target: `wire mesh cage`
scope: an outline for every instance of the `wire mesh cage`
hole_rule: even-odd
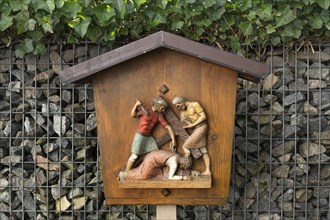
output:
[[[64,69],[113,49],[85,42],[77,45],[49,45],[47,54],[42,56],[27,55],[24,59],[15,58],[14,47],[0,50],[0,219],[155,219],[156,207],[149,205],[125,206],[109,206],[105,204],[97,138],[97,127],[93,99],[93,92],[90,84],[80,85],[62,85],[57,74]],[[231,186],[230,197],[227,204],[220,206],[193,206],[177,205],[177,219],[330,219],[329,202],[330,152],[330,131],[329,127],[330,99],[330,44],[319,44],[303,48],[298,45],[291,48],[268,46],[264,53],[257,47],[256,53],[261,60],[268,63],[272,70],[271,74],[259,84],[252,83],[239,79],[238,84]]]

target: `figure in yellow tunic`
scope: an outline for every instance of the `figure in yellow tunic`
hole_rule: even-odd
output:
[[[200,175],[211,175],[210,162],[210,158],[206,147],[207,143],[207,135],[208,127],[204,110],[198,102],[187,101],[182,97],[175,97],[172,102],[180,111],[180,120],[183,121],[187,124],[184,128],[193,128],[194,130],[188,139],[184,142],[183,147],[186,157],[191,155],[190,149],[197,148],[203,153],[203,158],[205,165],[205,171]]]

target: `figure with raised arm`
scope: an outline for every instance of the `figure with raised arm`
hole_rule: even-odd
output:
[[[139,118],[137,131],[132,142],[131,151],[132,153],[127,163],[126,167],[126,171],[131,170],[135,162],[139,155],[145,154],[158,149],[157,143],[155,139],[152,135],[152,132],[158,123],[167,129],[172,140],[170,144],[172,151],[176,150],[175,145],[176,147],[175,135],[173,130],[171,126],[167,122],[162,114],[168,106],[167,102],[163,98],[159,96],[153,99],[153,103],[151,109],[145,109],[140,101],[137,98],[136,102],[131,111],[131,118]]]

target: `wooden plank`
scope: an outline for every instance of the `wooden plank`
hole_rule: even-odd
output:
[[[185,197],[179,198],[171,198],[170,200],[163,196],[163,198],[157,199],[144,198],[128,199],[130,198],[122,199],[112,199],[106,198],[106,203],[109,204],[128,205],[126,204],[137,205],[145,204],[166,205],[171,205],[175,204],[188,205],[213,205],[226,204],[227,200],[227,198],[215,198],[217,199],[211,198],[206,199],[192,198],[183,198]],[[159,192],[153,192],[160,195],[161,195],[160,189]],[[183,189],[180,190],[184,191]]]
[[[194,179],[195,180],[185,181],[166,180],[160,179],[154,179],[135,181],[123,181],[119,182],[119,188],[132,188],[149,189],[147,188],[153,189],[158,188],[162,189],[167,188],[171,189],[172,188],[182,189],[197,188],[211,188],[212,182],[211,177],[209,176],[201,176]]]
[[[176,220],[177,218],[177,216],[176,205],[157,205],[156,208],[156,219],[159,220]]]

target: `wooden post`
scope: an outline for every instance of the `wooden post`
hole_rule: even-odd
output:
[[[157,205],[156,208],[156,219],[159,220],[176,220],[177,218],[176,205]]]

